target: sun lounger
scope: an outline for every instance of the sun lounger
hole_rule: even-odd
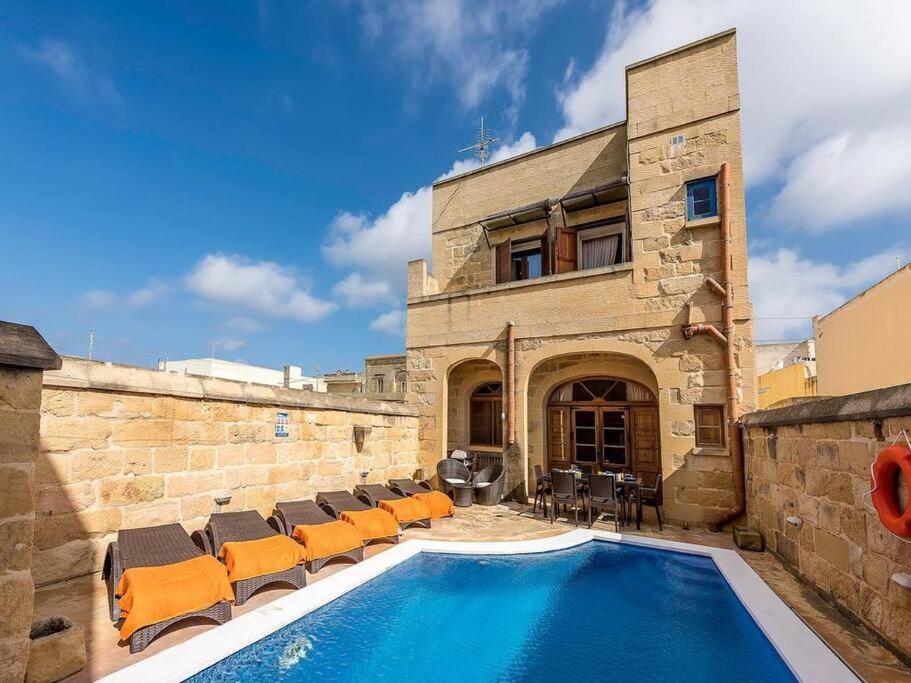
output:
[[[356,487],[354,492],[356,496],[373,507],[384,509],[395,517],[402,529],[412,526],[427,528],[431,526],[430,512],[422,502],[395,492],[380,484],[364,484]]]
[[[452,499],[441,491],[433,491],[428,481],[415,482],[409,479],[391,479],[388,486],[392,491],[402,495],[416,497],[425,504],[431,513],[431,519],[437,519],[454,516],[454,509]]]
[[[270,527],[257,511],[239,511],[212,514],[204,530],[193,532],[193,540],[208,553],[225,561],[236,597],[236,604],[241,605],[260,588],[277,583],[288,583],[299,589],[306,585],[305,567],[298,562],[304,561],[304,552],[300,546]],[[294,559],[294,551],[284,543],[271,539],[284,539],[292,543],[297,553],[297,561],[293,565],[251,576],[247,576],[252,561],[260,567],[287,565]],[[240,551],[252,551],[246,557],[239,556]]]
[[[307,527],[312,528],[317,526],[342,524],[348,529],[352,526],[334,518],[313,501],[309,500],[288,502],[277,502],[273,514],[268,521],[269,525],[281,533],[294,537],[295,527]],[[361,542],[358,546],[347,550],[320,557],[316,556],[320,553],[314,548],[308,547],[308,539],[306,533],[299,533],[295,539],[303,543],[308,550],[308,557],[306,565],[308,571],[315,573],[331,560],[345,558],[359,563],[363,558],[363,541],[358,533],[357,539]]]
[[[178,523],[159,526],[135,529],[126,529],[119,531],[117,540],[108,545],[101,578],[106,582],[111,619],[117,623],[123,615],[119,604],[117,592],[125,572],[131,569],[165,567],[206,557],[205,553],[196,546],[183,528]],[[195,617],[205,617],[221,624],[231,620],[230,587],[227,583],[227,575],[225,571],[225,586],[227,594],[207,607],[188,612],[136,629],[129,637],[131,653],[140,652],[161,632],[176,622]],[[138,598],[131,603],[137,608]],[[220,565],[219,570],[224,571]]]
[[[386,511],[376,508],[365,502],[355,497],[348,491],[319,492],[316,501],[326,512],[337,519],[341,519],[355,526],[361,533],[366,545],[372,542],[385,541],[398,544],[398,523],[393,516]]]

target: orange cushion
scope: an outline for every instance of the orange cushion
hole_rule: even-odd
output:
[[[398,536],[399,527],[394,517],[388,512],[382,509],[377,508],[369,510],[347,511],[341,513],[341,519],[355,527],[365,541],[381,538]]]
[[[454,511],[453,502],[446,494],[440,491],[430,491],[426,493],[416,493],[412,497],[420,501],[427,507],[431,514],[431,519],[438,519],[444,517],[452,516]]]
[[[359,532],[352,525],[340,520],[314,525],[298,525],[293,529],[292,537],[302,543],[306,552],[306,560],[311,561],[350,551],[363,545],[363,540]]]
[[[426,520],[431,518],[430,511],[424,503],[419,500],[412,498],[401,498],[403,499],[385,500],[379,502],[379,507],[393,515],[399,523],[406,523],[418,520]]]
[[[234,596],[225,567],[212,556],[202,556],[185,561],[163,566],[130,568],[124,572],[115,590],[115,595],[120,596],[118,604],[125,617],[120,629],[121,640],[127,640],[138,629],[176,617],[208,608],[223,600],[234,602]]]
[[[227,567],[229,580],[233,582],[287,570],[305,560],[305,549],[287,536],[276,535],[261,539],[239,542],[227,542],[222,545],[219,555]]]

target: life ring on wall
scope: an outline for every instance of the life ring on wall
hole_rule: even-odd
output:
[[[906,538],[911,537],[911,502],[901,511],[897,494],[897,479],[899,472],[903,472],[911,495],[911,448],[903,445],[893,445],[880,450],[872,467],[871,485],[871,500],[881,523],[893,534]]]

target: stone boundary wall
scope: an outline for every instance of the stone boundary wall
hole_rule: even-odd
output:
[[[762,532],[769,549],[783,559],[792,571],[841,608],[866,625],[907,660],[911,659],[911,592],[889,580],[894,573],[911,571],[911,544],[890,534],[862,499],[869,489],[870,466],[880,449],[892,443],[904,429],[911,431],[911,384],[847,396],[809,401],[778,409],[755,412],[743,418],[748,477],[747,492],[749,522]],[[802,520],[801,528],[786,523],[791,515]]]
[[[352,489],[364,470],[370,482],[382,482],[394,477],[412,477],[418,469],[416,411],[402,404],[182,375],[153,370],[66,358],[61,370],[45,373],[41,409],[40,448],[36,471],[36,511],[33,571],[36,584],[42,585],[100,571],[108,542],[115,539],[118,529],[177,522],[190,531],[203,527],[212,512],[251,509],[270,515],[275,501],[311,498],[320,490]],[[353,437],[355,424],[370,429],[359,454]],[[278,412],[288,413],[287,437],[275,436]],[[230,504],[216,505],[216,496],[231,494]]]

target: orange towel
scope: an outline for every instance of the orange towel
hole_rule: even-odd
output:
[[[432,520],[453,515],[453,501],[444,493],[440,491],[430,491],[426,493],[416,493],[412,497],[420,501],[430,510]]]
[[[127,640],[138,629],[182,615],[205,609],[223,600],[234,602],[234,595],[224,566],[211,556],[202,556],[173,564],[151,567],[137,567],[128,569],[123,573],[114,594],[120,596],[118,604],[125,617],[120,629],[121,640]]]
[[[277,535],[262,539],[240,542],[227,542],[223,544],[218,556],[225,561],[230,582],[234,582],[290,569],[305,559],[305,549],[287,536]]]
[[[311,561],[350,551],[363,545],[363,540],[358,530],[350,524],[340,520],[314,525],[298,525],[293,529],[292,537],[302,543],[306,552],[306,560]]]
[[[411,522],[418,520],[426,520],[431,518],[430,511],[424,503],[419,500],[412,498],[403,498],[401,499],[379,501],[379,507],[393,515],[399,524]]]
[[[394,517],[387,511],[377,508],[369,510],[347,511],[341,513],[341,519],[355,527],[365,541],[381,538],[398,536],[399,527]]]

